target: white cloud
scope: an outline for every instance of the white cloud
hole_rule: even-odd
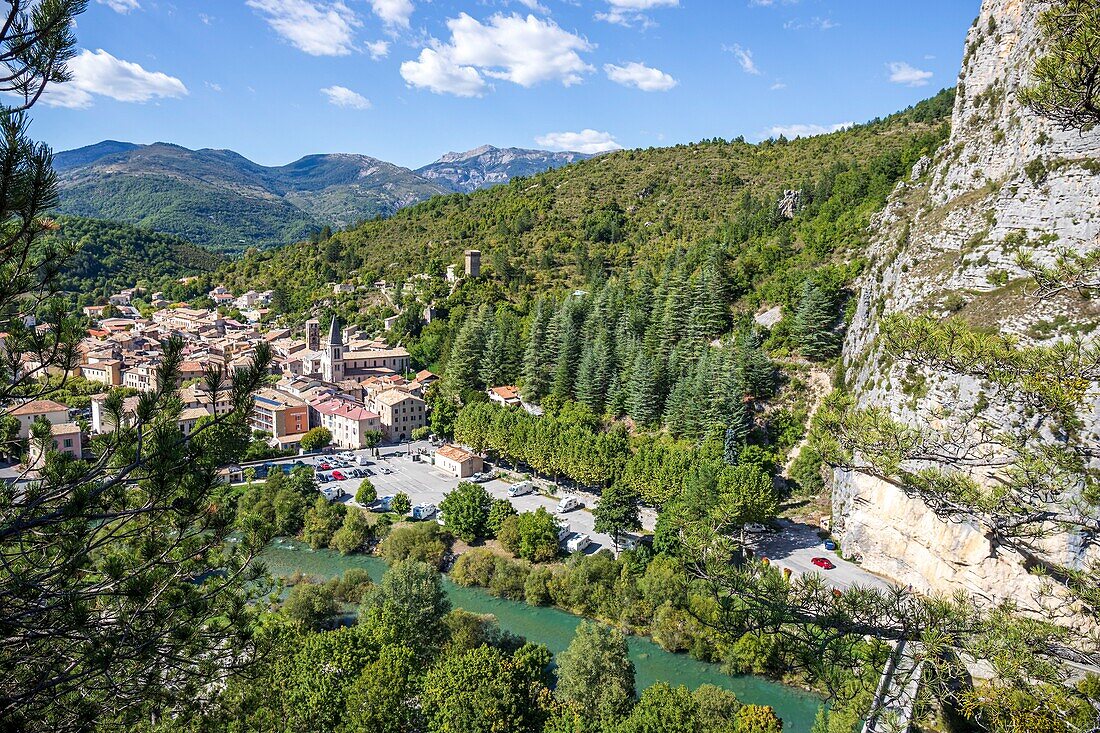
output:
[[[362,24],[355,13],[340,0],[331,3],[312,0],[247,0],[248,6],[262,13],[273,30],[298,49],[308,54],[316,56],[338,56],[350,54],[354,48],[354,29]]]
[[[723,48],[734,55],[744,72],[753,75],[760,75],[761,71],[757,67],[753,58],[753,54],[751,50],[740,46],[738,43],[731,47],[725,46]]]
[[[444,54],[429,48],[424,48],[416,61],[406,61],[401,64],[400,73],[409,85],[427,89],[438,94],[450,94],[463,97],[481,96],[487,85],[476,68],[470,67],[461,67],[450,61]]]
[[[72,76],[71,82],[49,86],[41,101],[50,106],[76,108],[86,108],[93,104],[95,96],[102,96],[124,102],[145,102],[158,98],[177,98],[186,96],[189,92],[181,80],[163,73],[147,71],[138,64],[119,59],[101,49],[94,52],[86,49],[69,61],[67,67]]]
[[[401,66],[401,74],[410,85],[429,89],[437,93],[449,93],[461,96],[478,96],[488,85],[484,77],[505,80],[526,87],[547,81],[557,81],[568,87],[581,82],[584,74],[593,70],[581,57],[580,52],[590,51],[593,47],[588,41],[564,30],[551,20],[544,20],[531,16],[495,14],[484,24],[462,12],[458,17],[446,21],[452,36],[448,44],[433,38],[429,47],[422,50],[418,59],[404,62]]]
[[[787,5],[796,4],[800,0],[749,0],[749,6],[770,7],[778,5]]]
[[[214,18],[206,13],[199,13],[198,17],[201,22],[206,25],[212,25]]]
[[[546,15],[550,15],[550,9],[536,0],[516,0],[522,5],[532,11]]]
[[[676,86],[678,82],[670,75],[658,69],[649,67],[639,62],[632,62],[622,66],[607,64],[603,67],[605,72],[610,80],[624,86],[633,87],[643,91],[667,91]]]
[[[785,83],[777,81],[771,85],[770,90],[776,91],[785,89],[788,87]]]
[[[386,25],[408,28],[410,18],[414,10],[412,0],[371,0],[372,9],[375,15],[379,17]]]
[[[772,126],[761,135],[766,138],[770,137],[775,138],[781,135],[789,139],[799,137],[810,137],[844,130],[853,126],[854,122],[845,122],[827,126],[812,124],[797,124]]]
[[[892,83],[903,84],[912,87],[924,86],[928,84],[928,80],[933,76],[932,72],[918,69],[905,62],[891,62],[886,65],[890,73],[889,79]]]
[[[335,85],[320,90],[327,98],[330,104],[340,107],[361,110],[365,110],[371,108],[371,102],[366,98],[360,94],[346,87]]]
[[[100,4],[105,5],[116,12],[122,14],[126,14],[132,11],[142,9],[138,0],[96,0]]]
[[[221,93],[223,89],[219,83],[206,81],[208,82],[204,82],[205,86],[215,92]]]
[[[545,148],[553,150],[573,151],[590,154],[622,149],[621,145],[616,141],[610,133],[597,131],[592,129],[585,129],[579,132],[551,132],[536,138],[536,143]]]
[[[377,60],[388,56],[390,48],[390,42],[383,40],[377,40],[379,41],[367,42],[366,44],[366,48],[372,59]]]
[[[829,18],[818,17],[816,16],[805,21],[798,19],[794,19],[784,22],[783,27],[788,30],[798,30],[809,29],[825,31],[838,27],[840,24]]]
[[[652,23],[645,11],[661,8],[679,7],[679,0],[606,0],[608,7],[607,12],[599,12],[595,14],[595,18],[602,21],[627,26],[637,23],[648,28]]]

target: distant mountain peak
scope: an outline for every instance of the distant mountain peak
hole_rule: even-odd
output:
[[[590,157],[584,154],[566,151],[558,152],[509,147],[501,148],[490,145],[483,145],[468,151],[447,153],[438,160],[414,171],[425,178],[434,181],[460,192],[467,192],[505,183],[516,177],[533,175]]]

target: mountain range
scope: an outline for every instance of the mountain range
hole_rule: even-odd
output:
[[[60,213],[120,221],[179,236],[218,252],[235,253],[254,246],[265,247],[296,241],[325,226],[340,228],[373,218],[390,216],[398,210],[436,195],[473,191],[589,158],[586,154],[483,146],[464,153],[448,153],[435,162],[414,171],[370,156],[344,153],[310,155],[283,166],[262,166],[231,150],[206,149],[194,150],[168,143],[145,145],[115,141],[103,142],[54,155],[61,190]]]

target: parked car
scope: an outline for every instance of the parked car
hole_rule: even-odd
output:
[[[509,487],[508,492],[509,497],[516,497],[525,495],[530,493],[535,489],[531,481],[523,481]]]
[[[381,473],[388,475],[392,473],[392,470],[386,467],[381,467],[380,469]]]
[[[749,533],[756,534],[766,533],[767,529],[763,524],[752,522],[754,523],[748,523],[744,526],[744,530]]]
[[[589,536],[585,534],[575,534],[566,541],[566,549],[572,553],[583,551],[591,542]]]
[[[331,470],[332,466],[329,462],[321,462],[318,467],[320,470],[325,471]]]
[[[830,570],[835,568],[835,565],[829,559],[822,557],[814,557],[811,561],[814,565],[825,570]]]
[[[333,479],[337,480],[341,480],[341,481],[346,479],[345,475],[339,471],[333,471],[332,475]]]
[[[442,511],[437,511],[435,521],[440,526],[445,526],[444,514]]]
[[[835,551],[837,547],[835,541],[831,540],[826,540],[824,543],[824,548],[828,551]]]
[[[557,513],[566,513],[574,510],[580,508],[581,502],[573,496],[567,496],[560,500],[557,506]]]
[[[412,512],[412,517],[417,520],[425,520],[435,515],[438,510],[434,504],[426,503],[422,503],[414,506]]]
[[[331,481],[331,477],[322,473],[316,475],[318,482],[322,483],[326,483]]]

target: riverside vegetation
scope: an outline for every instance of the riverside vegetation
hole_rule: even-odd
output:
[[[249,253],[217,274],[236,284],[276,283],[282,314],[303,316],[333,274],[355,271],[362,282],[438,272],[475,241],[487,254],[485,273],[449,292],[440,277],[399,293],[404,314],[434,302],[444,317],[423,329],[408,315],[394,333],[445,376],[433,398],[433,429],[481,443],[502,458],[606,491],[600,521],[628,530],[642,498],[662,508],[652,557],[646,549],[546,565],[545,518],[512,516],[503,506],[459,528],[476,542],[491,536],[524,561],[467,552],[457,576],[510,596],[559,604],[743,668],[801,675],[827,689],[839,703],[815,725],[816,733],[853,731],[892,640],[920,640],[929,651],[928,702],[951,708],[975,726],[994,731],[1070,731],[1095,727],[1100,689],[1094,677],[1069,685],[1062,661],[1092,640],[1069,629],[964,600],[855,589],[839,594],[814,575],[790,581],[765,563],[741,556],[736,532],[750,517],[773,515],[782,496],[771,480],[807,409],[794,401],[805,362],[831,364],[869,218],[911,164],[943,142],[949,93],[908,112],[835,135],[755,145],[717,141],[659,151],[626,151],[472,196],[442,197],[363,227],[271,253]],[[261,344],[254,363],[231,376],[212,368],[205,377],[211,392],[228,391],[233,408],[185,437],[177,427],[179,343],[166,343],[155,390],[140,399],[135,420],[95,442],[88,461],[74,462],[50,449],[48,428],[38,425],[31,435],[46,455],[42,479],[23,490],[4,488],[0,718],[6,728],[41,730],[133,729],[483,731],[777,731],[776,715],[709,688],[693,692],[657,685],[632,698],[633,676],[618,629],[585,624],[551,676],[548,651],[449,607],[433,562],[449,541],[430,525],[393,528],[381,545],[395,563],[377,586],[348,576],[330,588],[300,583],[278,609],[255,558],[278,532],[353,552],[381,534],[361,515],[321,502],[304,474],[231,492],[218,479],[217,468],[235,459],[252,392],[265,382],[268,352]],[[1095,535],[1096,478],[1075,412],[1095,381],[1097,351],[1084,347],[1029,347],[960,324],[901,317],[882,324],[892,356],[983,378],[1013,399],[1048,410],[1063,445],[1033,452],[1025,434],[1006,439],[1016,470],[990,492],[947,459],[924,471],[904,470],[937,436],[895,424],[879,411],[856,409],[842,389],[813,423],[810,478],[823,462],[892,481],[953,517],[977,523],[1002,542],[1032,548],[1052,521]],[[26,94],[26,104],[3,113],[4,183],[13,196],[0,202],[0,308],[8,334],[0,382],[4,405],[49,393],[58,387],[21,368],[26,354],[64,372],[75,367],[81,326],[50,293],[67,254],[46,215],[57,196],[48,150],[28,140],[24,115],[47,83],[64,83],[82,0],[11,1],[0,57],[27,67],[5,90]],[[1096,95],[1098,10],[1084,0],[1058,0],[1042,18],[1049,45],[1028,98],[1035,109],[1082,128],[1100,123]],[[1096,621],[1097,573],[1047,565],[1051,586],[1087,620]],[[538,421],[481,405],[481,386],[509,376],[547,409]],[[1034,267],[1037,283],[1073,281],[1093,296],[1095,260],[1067,256],[1053,267]],[[992,663],[997,677],[985,686],[960,685],[959,651]],[[354,294],[327,305],[368,325],[383,311]],[[747,316],[759,305],[785,304],[783,321],[758,334]],[[327,630],[335,603],[359,598],[359,624]],[[774,205],[786,188],[802,192],[792,219]],[[479,354],[497,349],[514,371],[497,374]],[[464,487],[454,502],[484,503],[475,490]],[[105,406],[122,426],[120,393]],[[531,446],[513,445],[507,431],[523,431]],[[49,327],[26,328],[30,314]],[[719,393],[709,378],[730,379]]]

